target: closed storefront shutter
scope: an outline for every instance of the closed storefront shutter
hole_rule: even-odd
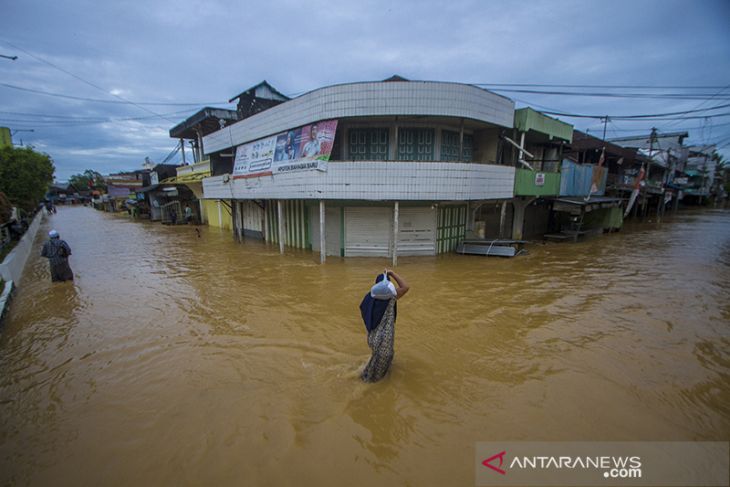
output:
[[[263,224],[264,212],[262,207],[252,201],[241,201],[241,209],[243,224],[243,231],[244,235],[259,238],[263,238]]]
[[[436,210],[429,207],[411,208],[405,207],[400,207],[399,212],[398,255],[436,255]]]
[[[345,209],[345,256],[389,256],[392,231],[392,209],[380,207],[353,207]]]

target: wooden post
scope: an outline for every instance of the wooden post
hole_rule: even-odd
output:
[[[196,129],[198,140],[198,147],[199,153],[197,162],[202,162],[204,157],[204,152],[203,137],[202,130],[198,127],[197,126]]]
[[[324,265],[326,258],[326,254],[325,217],[325,204],[324,200],[320,200],[319,205],[319,212],[320,244],[320,263]]]
[[[284,225],[283,214],[282,201],[277,199],[278,230],[279,236],[279,243],[280,253],[284,255]]]
[[[520,135],[520,159],[518,160],[524,161],[525,159],[525,155],[524,151],[525,147],[525,132],[522,132],[522,135]]]
[[[234,201],[235,208],[236,212],[237,219],[236,217],[237,229],[237,236],[240,242],[243,240],[243,208],[244,202],[240,201]]]
[[[513,201],[513,218],[512,235],[512,239],[517,240],[522,240],[523,234],[523,230],[525,209],[527,205],[526,202],[516,197]]]
[[[392,264],[393,268],[397,266],[397,258],[398,236],[399,214],[399,203],[397,200],[394,204],[394,217],[393,240]]]
[[[181,149],[182,157],[182,161],[183,165],[186,165],[185,145],[184,140],[183,138],[180,138]]]
[[[507,200],[502,203],[500,218],[499,238],[504,238],[504,229],[506,221],[507,204]]]

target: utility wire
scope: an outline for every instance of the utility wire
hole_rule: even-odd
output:
[[[625,85],[583,84],[579,85],[565,84],[542,84],[520,83],[471,83],[477,86],[493,86],[516,87],[532,87],[555,88],[589,88],[612,89],[719,89],[724,86],[698,85],[686,85],[682,86],[674,85]]]
[[[154,115],[137,117],[117,118],[87,117],[82,117],[46,114],[4,111],[0,111],[0,114],[28,117],[37,117],[41,119],[45,118],[58,119],[60,120],[39,120],[35,119],[31,120],[26,120],[29,122],[42,121],[57,122],[63,121],[74,122],[110,122],[119,121],[142,120],[160,118]],[[192,109],[186,109],[173,112],[164,113],[163,115],[176,115],[184,113],[188,113],[192,111]]]
[[[659,99],[686,100],[707,100],[716,99],[729,100],[730,96],[723,96],[718,98],[716,94],[707,93],[697,94],[667,93],[610,93],[588,92],[547,91],[539,90],[513,89],[506,89],[498,88],[491,91],[503,93],[518,93],[546,95],[567,96],[601,97],[614,98],[629,98],[634,99],[638,98]]]
[[[626,129],[617,128],[613,130],[616,132],[629,132],[642,134],[646,132],[652,130],[648,127],[646,131],[639,131],[641,130],[636,128]],[[673,127],[672,125],[671,130],[676,131],[702,130],[704,128],[695,126],[691,127]],[[730,126],[730,123],[724,123],[720,124],[716,124],[708,125],[707,128],[718,128],[723,127]],[[585,130],[596,132],[603,129],[596,126],[594,129],[590,127]],[[665,131],[670,126],[660,126],[656,127],[659,131]]]
[[[550,111],[542,112],[546,114],[574,118],[581,118],[604,119],[608,117],[615,120],[646,119],[661,119],[659,117],[665,117],[682,115],[713,110],[730,107],[730,102],[729,104],[717,105],[712,107],[699,109],[653,114],[627,115],[609,115],[605,114],[601,115],[575,114]],[[713,114],[698,118],[707,118],[719,115]],[[685,117],[689,119],[693,117]]]
[[[175,123],[176,122],[141,105],[126,99],[118,95],[109,92],[103,88],[77,75],[33,54],[28,51],[17,46],[5,40],[4,42],[14,48],[26,53],[27,54],[38,61],[46,64],[82,82],[118,99],[160,118],[167,120],[171,123]]]
[[[192,102],[188,103],[176,102],[132,102],[116,100],[109,100],[99,99],[69,95],[38,90],[5,83],[0,83],[0,86],[12,89],[43,95],[89,102],[112,104],[122,104],[127,105],[131,103],[138,105],[165,106],[194,106],[217,105],[228,104],[228,102]]]
[[[730,84],[717,91],[715,95],[716,96],[720,95],[723,92],[730,88]],[[713,99],[708,99],[710,100],[706,100],[695,107],[693,108],[697,109],[701,108],[704,105],[710,102]],[[671,123],[667,124],[670,125],[674,125]],[[676,124],[676,123],[677,122],[673,123]]]
[[[180,144],[176,144],[175,148],[163,159],[162,164],[166,163],[175,156],[180,149]]]

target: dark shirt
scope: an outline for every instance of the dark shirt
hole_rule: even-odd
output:
[[[48,258],[51,264],[58,264],[66,261],[71,254],[71,249],[65,241],[60,239],[49,239],[44,245],[40,256]]]

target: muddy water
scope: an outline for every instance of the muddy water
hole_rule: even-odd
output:
[[[400,302],[396,336],[396,358],[389,378],[375,385],[362,385],[357,374],[369,355],[357,307],[375,274],[388,263],[382,259],[331,259],[322,267],[309,251],[279,255],[277,249],[254,241],[236,245],[227,233],[202,227],[200,237],[189,227],[134,222],[87,208],[61,208],[42,229],[56,228],[71,245],[75,283],[51,285],[46,261],[33,256],[0,336],[0,485],[474,485],[474,442],[497,440],[727,440],[730,436],[730,212],[708,210],[684,213],[659,225],[648,223],[580,244],[533,245],[528,256],[508,260],[450,255],[434,258],[400,258],[398,270],[409,280],[413,290]]]

